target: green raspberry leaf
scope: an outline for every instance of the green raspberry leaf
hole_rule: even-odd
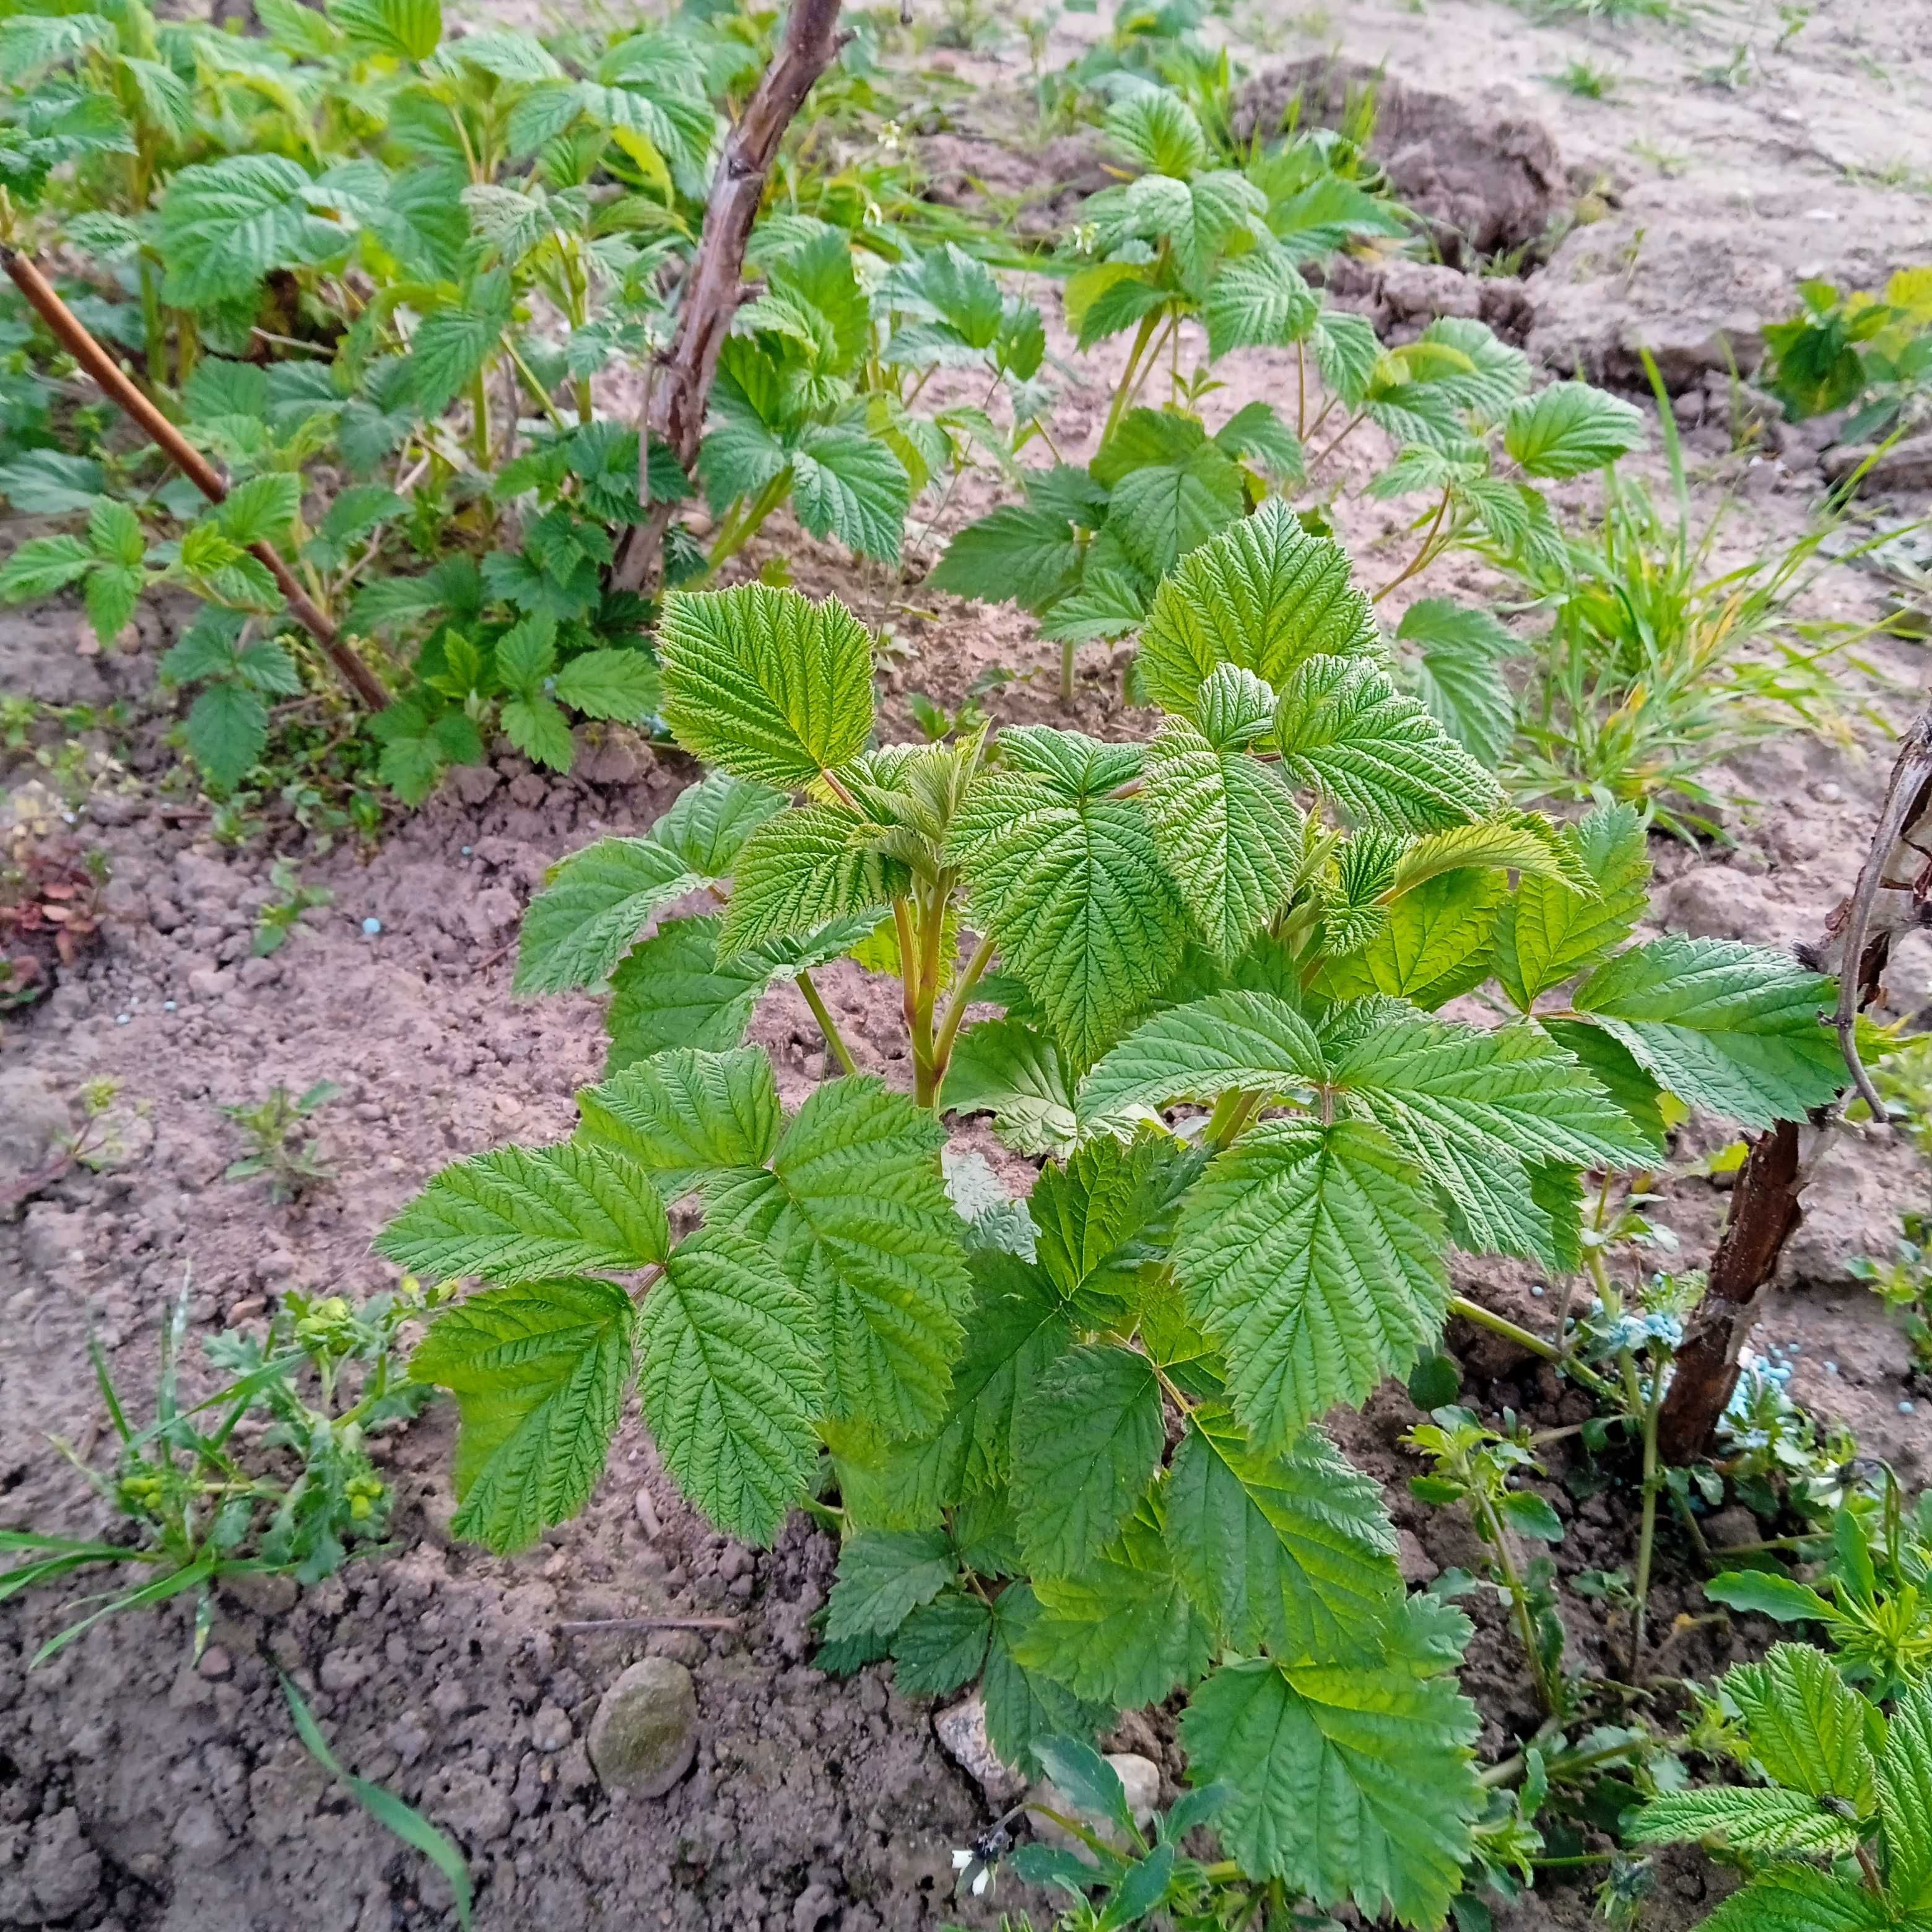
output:
[[[1013,1442],[1012,1497],[1022,1551],[1034,1570],[1049,1576],[1078,1575],[1114,1537],[1146,1492],[1159,1461],[1164,1434],[1159,1389],[1151,1365],[1144,1356],[1112,1345],[1090,1345],[1070,1349],[1040,1378],[1026,1426]]]
[[[1149,754],[1141,799],[1160,856],[1177,886],[1192,926],[1210,950],[1223,964],[1232,964],[1285,904],[1300,874],[1304,850],[1304,816],[1292,793],[1270,768],[1239,747],[1219,749],[1191,722],[1172,718],[1163,724]],[[1251,675],[1223,666],[1212,674],[1202,694],[1216,681]]]
[[[1264,1660],[1224,1666],[1199,1687],[1180,1720],[1192,1781],[1226,1784],[1231,1793],[1215,1822],[1224,1845],[1251,1878],[1278,1878],[1325,1907],[1352,1900],[1370,1921],[1390,1910],[1407,1926],[1441,1927],[1472,1850],[1472,1826],[1484,1799],[1470,1757],[1480,1724],[1475,1708],[1449,1682],[1420,1678],[1406,1670],[1315,1667],[1285,1670]]]
[[[922,1436],[944,1420],[970,1287],[961,1240],[964,1228],[945,1194],[937,1158],[944,1132],[930,1114],[870,1076],[837,1079],[814,1090],[789,1125],[772,1157],[771,1169],[725,1177],[706,1188],[707,1222],[757,1242],[777,1260],[814,1308],[828,1411],[833,1417],[861,1418],[893,1436]]]
[[[1130,1517],[1120,1534],[1078,1576],[1035,1581],[1041,1612],[1020,1640],[1016,1654],[1024,1666],[1055,1679],[1083,1698],[1107,1706],[1132,1708],[1162,1702],[1177,1687],[1193,1684],[1208,1668],[1212,1636],[1208,1624],[1195,1613],[1162,1540],[1160,1509],[1151,1496]]]
[[[567,1520],[582,1508],[601,1474],[632,1371],[634,1311],[628,1295],[613,1283],[592,1277],[537,1280],[485,1291],[439,1316],[410,1360],[411,1379],[448,1388],[457,1396],[462,1421],[453,1480],[460,1506],[452,1520],[452,1530],[504,1555],[530,1545],[545,1528]]]
[[[1295,1662],[1361,1662],[1375,1658],[1402,1592],[1392,1529],[1376,1484],[1346,1462],[1318,1430],[1306,1430],[1276,1456],[1256,1454],[1232,1414],[1217,1403],[1196,1408],[1174,1459],[1166,1495],[1167,1541],[1178,1575],[1222,1643],[1250,1652],[1264,1648],[1279,1659]]]
[[[952,854],[967,876],[973,917],[996,939],[1003,963],[1024,982],[1075,1064],[1084,1066],[1110,1042],[1123,1022],[1160,990],[1178,963],[1184,939],[1181,908],[1160,862],[1144,817],[1131,801],[1030,770],[1002,770],[982,776],[970,792],[954,827]]]
[[[1530,475],[1555,481],[1574,477],[1609,464],[1642,445],[1646,422],[1642,412],[1626,400],[1580,382],[1558,382],[1512,404],[1504,418],[1504,446],[1508,455]]]
[[[1157,590],[1142,636],[1137,668],[1148,698],[1171,713],[1192,716],[1201,683],[1217,665],[1234,664],[1279,688],[1300,662],[1312,656],[1348,657],[1376,650],[1376,631],[1366,599],[1352,584],[1348,559],[1337,544],[1309,534],[1284,502],[1272,497],[1255,512],[1190,554]]]
[[[664,1208],[647,1172],[624,1154],[608,1148],[568,1143],[540,1150],[507,1146],[446,1167],[378,1236],[376,1247],[403,1268],[436,1279],[472,1275],[514,1283],[580,1270],[633,1270],[664,1262],[670,1249]]]
[[[918,1607],[931,1601],[952,1581],[958,1566],[948,1539],[941,1531],[862,1532],[846,1539],[840,1548],[836,1579],[829,1601],[825,1636],[833,1641],[868,1634],[890,1636]]]
[[[609,1151],[647,1175],[667,1200],[678,1201],[702,1178],[762,1167],[777,1146],[783,1120],[770,1062],[761,1048],[742,1048],[727,1052],[671,1049],[640,1063],[578,1094],[582,1120],[578,1139],[587,1146]]]
[[[1809,1109],[1833,1101],[1848,1078],[1835,1036],[1822,1022],[1831,982],[1778,953],[1732,941],[1670,936],[1630,948],[1599,966],[1574,994],[1573,1006],[1617,1037],[1660,1083],[1685,1101],[1760,1130],[1780,1119],[1802,1120]]]
[[[532,901],[521,928],[513,992],[528,995],[597,985],[608,975],[654,912],[702,884],[680,859],[651,838],[602,838],[567,857],[550,871],[544,890]]]
[[[1400,1376],[1439,1334],[1448,1306],[1442,1223],[1416,1169],[1378,1129],[1355,1122],[1274,1121],[1251,1130],[1211,1164],[1184,1206],[1174,1248],[1174,1268],[1192,1312],[1228,1357],[1228,1400],[1262,1454],[1279,1452],[1337,1400],[1360,1405],[1384,1376]]]
[[[710,1228],[682,1242],[644,1304],[638,1328],[644,1354],[640,1386],[644,1410],[665,1465],[683,1492],[716,1524],[747,1542],[769,1545],[790,1507],[808,1495],[818,1444],[814,1425],[824,1393],[814,1312],[808,1299],[762,1244]]]
[[[988,1738],[1002,1761],[1031,1778],[1042,1774],[1036,1746],[1053,1737],[1070,1736],[1086,1742],[1113,1716],[1110,1707],[1084,1700],[1045,1672],[1029,1667],[1021,1660],[1043,1610],[1030,1586],[1017,1582],[1002,1592],[992,1606],[992,1629],[982,1684]]]
[[[994,1613],[982,1598],[950,1588],[910,1616],[896,1635],[892,1646],[898,1688],[909,1694],[936,1696],[949,1694],[980,1673],[986,1658]]]
[[[1422,832],[1490,815],[1503,802],[1496,780],[1449,736],[1419,702],[1397,692],[1382,670],[1368,661],[1322,656],[1303,661],[1284,686],[1274,728],[1286,774],[1294,782],[1319,789],[1354,820],[1367,826]]]
[[[1642,822],[1633,807],[1617,805],[1600,807],[1558,835],[1594,890],[1586,893],[1575,882],[1527,873],[1499,916],[1495,934],[1496,976],[1514,1004],[1527,1012],[1540,995],[1605,960],[1648,913],[1650,868]]]
[[[1081,1119],[1090,1123],[1136,1109],[1160,1109],[1182,1100],[1211,1101],[1232,1088],[1284,1096],[1306,1092],[1325,1077],[1324,1053],[1316,1030],[1296,1006],[1270,993],[1233,990],[1162,1012],[1144,1023],[1096,1064],[1080,1085],[1078,1098]]]
[[[747,838],[736,860],[732,892],[718,943],[721,962],[763,944],[809,934],[836,920],[862,918],[867,926],[876,922],[892,898],[908,889],[905,868],[869,848],[865,822],[842,805],[809,805],[782,813],[760,825]]]
[[[856,755],[867,744],[874,717],[868,632],[836,598],[815,604],[796,592],[753,584],[721,592],[670,593],[658,636],[667,718],[685,748],[736,776],[791,792]]]

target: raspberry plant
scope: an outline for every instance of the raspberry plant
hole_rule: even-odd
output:
[[[1630,938],[1647,908],[1643,826],[1627,807],[1564,826],[1506,808],[1493,776],[1391,680],[1389,652],[1341,550],[1272,499],[1184,558],[1156,592],[1139,640],[1142,687],[1162,713],[1148,742],[1104,743],[1072,730],[976,726],[932,744],[875,746],[871,639],[842,605],[759,584],[670,596],[658,636],[665,716],[681,744],[712,766],[644,837],[604,838],[561,863],[524,925],[519,989],[609,986],[610,1062],[566,1142],[493,1150],[445,1168],[382,1234],[382,1251],[414,1273],[487,1282],[436,1320],[411,1369],[458,1397],[458,1532],[509,1551],[583,1506],[634,1382],[664,1463],[694,1504],[737,1537],[769,1543],[793,1506],[836,1493],[844,1541],[820,1662],[840,1670],[891,1654],[902,1688],[942,1696],[978,1679],[997,1750],[1030,1772],[1040,1743],[1185,1692],[1180,1733],[1194,1779],[1228,1787],[1216,1826],[1242,1872],[1317,1899],[1439,1925],[1474,1846],[1477,1714],[1453,1679],[1468,1626],[1445,1602],[1405,1594],[1377,1485],[1341,1456],[1321,1421],[1435,1347],[1452,1307],[1450,1248],[1580,1266],[1580,1177],[1659,1160],[1664,1094],[1758,1127],[1833,1098],[1841,1062],[1819,1012],[1828,983],[1779,956],[1723,940]],[[860,1073],[812,975],[841,955],[901,980],[912,1091]],[[764,1052],[740,1042],[760,995],[787,978],[805,992],[844,1069],[788,1114]],[[946,1116],[974,1112],[1044,1166],[1023,1215],[998,1202],[969,1220],[948,1198]],[[1444,1019],[1436,1010],[1484,987],[1500,1025]],[[646,923],[706,887],[716,910]]]

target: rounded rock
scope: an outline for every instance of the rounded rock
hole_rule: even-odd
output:
[[[685,1775],[694,1760],[698,1738],[698,1712],[692,1673],[682,1664],[664,1657],[648,1657],[628,1667],[604,1694],[589,1728],[586,1742],[590,1761],[604,1787],[652,1798],[664,1795]]]

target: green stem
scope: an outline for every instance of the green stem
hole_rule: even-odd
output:
[[[1372,594],[1370,602],[1378,602],[1418,574],[1438,554],[1431,548],[1449,505],[1450,492],[1445,487],[1416,554],[1406,568]]]
[[[1478,1784],[1486,1789],[1507,1785],[1526,1769],[1528,1750],[1538,1748],[1561,1730],[1561,1720],[1553,1714],[1546,1718],[1522,1749],[1483,1771],[1478,1776]]]
[[[1647,1601],[1653,1558],[1658,1496],[1660,1484],[1658,1472],[1658,1424],[1662,1402],[1655,1373],[1648,1400],[1642,1397],[1634,1355],[1626,1350],[1623,1355],[1627,1395],[1634,1413],[1642,1413],[1643,1431],[1642,1502],[1634,1593],[1635,1599],[1631,1643],[1630,1682],[1640,1685],[1646,1642]]]
[[[972,955],[955,990],[934,1048],[933,1057],[936,1082],[943,1082],[956,1038],[974,989],[993,957],[996,943],[990,932],[984,936]]]
[[[1137,368],[1158,326],[1161,311],[1156,310],[1144,317],[1130,351],[1129,358],[1102,429],[1100,442],[1103,447],[1114,431],[1125,408]]]
[[[1364,410],[1352,416],[1310,464],[1311,468],[1323,461],[1333,453],[1361,422],[1365,418],[1367,412]]]
[[[795,982],[812,1011],[830,1048],[847,1076],[856,1074],[858,1070],[850,1052],[808,970],[802,969],[795,976]]]
[[[491,440],[486,367],[479,370],[470,385],[473,418],[470,444],[471,456],[480,470],[488,470],[490,460]]]
[[[560,434],[566,433],[568,427],[548,394],[517,350],[506,335],[502,344],[517,374],[552,425]]]
[[[783,500],[791,487],[792,475],[789,465],[762,488],[755,498],[736,518],[729,516],[707,556],[707,571],[712,573],[746,545]]]
[[[1075,664],[1077,646],[1074,640],[1069,639],[1061,641],[1060,693],[1062,705],[1071,708],[1075,699]]]
[[[1537,1638],[1534,1616],[1529,1602],[1527,1588],[1516,1562],[1509,1533],[1492,1503],[1486,1497],[1478,1498],[1479,1528],[1493,1551],[1510,1598],[1520,1641],[1534,1676],[1540,1702],[1546,1713],[1554,1714],[1558,1704]]]
[[[899,956],[902,990],[902,1009],[914,1061],[916,1102],[923,1108],[932,1106],[934,1089],[932,1068],[932,1042],[929,1031],[921,1030],[922,994],[919,982],[920,955],[910,903],[903,897],[893,899],[892,908]],[[923,1006],[929,1023],[930,1006]]]
[[[1463,1296],[1452,1296],[1449,1304],[1450,1312],[1515,1342],[1570,1376],[1596,1394],[1614,1402],[1620,1400],[1619,1392],[1610,1383],[1575,1359],[1535,1334]]]
[[[935,1104],[938,1084],[935,1056],[934,1019],[943,970],[941,956],[946,904],[950,892],[943,884],[935,884],[929,894],[915,902],[918,915],[916,935],[920,948],[916,1039],[924,1041],[926,1088],[920,1103],[930,1107]]]

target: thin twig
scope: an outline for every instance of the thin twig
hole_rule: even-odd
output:
[[[731,1616],[706,1617],[647,1616],[644,1617],[570,1620],[560,1622],[553,1628],[559,1635],[568,1635],[614,1630],[651,1630],[676,1629],[739,1630],[742,1628],[742,1618]]]
[[[12,248],[0,244],[0,264],[62,346],[208,500],[218,506],[228,494],[226,482],[116,363],[64,303],[32,261]],[[272,545],[265,540],[249,545],[250,551],[270,571],[296,620],[308,631],[358,699],[371,711],[384,709],[390,695],[374,670],[355,655]]]

